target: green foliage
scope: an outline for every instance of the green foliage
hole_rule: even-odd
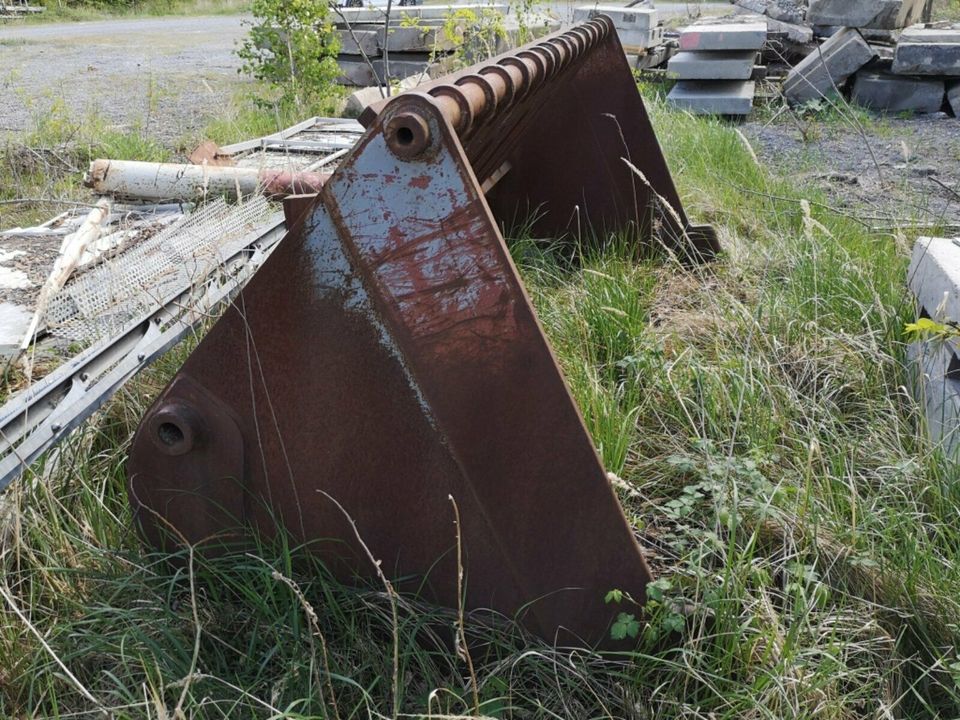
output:
[[[445,15],[442,33],[448,44],[454,47],[455,67],[464,67],[487,59],[497,54],[498,46],[506,37],[506,31],[503,21],[503,14],[498,10],[483,8],[464,8],[455,10]]]
[[[960,336],[960,329],[952,324],[941,323],[928,318],[919,318],[915,322],[907,323],[904,327],[904,331],[911,340],[921,340],[933,338],[939,338],[943,339]]]
[[[610,635],[613,640],[623,640],[627,638],[637,638],[641,627],[640,623],[633,614],[620,612],[611,627]]]
[[[333,82],[339,73],[336,62],[339,44],[330,16],[331,12],[327,3],[314,0],[253,0],[252,9],[254,19],[248,36],[236,52],[243,62],[241,70],[266,84],[273,94],[266,101],[268,105],[278,102],[291,104],[298,110],[305,110],[328,97],[333,90]]]

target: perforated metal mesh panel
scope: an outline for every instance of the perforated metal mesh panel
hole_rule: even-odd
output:
[[[127,321],[151,312],[172,296],[205,279],[223,260],[220,250],[228,243],[276,221],[277,211],[261,196],[233,205],[217,200],[178,220],[152,237],[134,244],[130,249],[75,277],[51,300],[45,319],[48,331],[55,336],[68,341],[87,342],[116,333]]]

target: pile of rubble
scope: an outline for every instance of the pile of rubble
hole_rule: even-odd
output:
[[[638,70],[653,68],[665,62],[672,54],[674,47],[671,43],[665,42],[664,28],[656,9],[646,5],[626,7],[617,5],[588,5],[577,7],[574,12],[574,23],[585,22],[599,15],[606,15],[612,19],[620,41],[631,67]]]
[[[789,29],[792,39],[803,45],[809,32],[810,47],[796,49],[806,56],[790,70],[783,87],[783,94],[793,106],[849,92],[850,98],[859,105],[878,111],[932,113],[941,111],[946,95],[955,114],[960,108],[960,28],[946,24],[931,24],[932,0],[810,0],[806,4],[790,0],[734,0],[740,10],[762,13],[774,29]]]
[[[673,106],[696,113],[741,116],[751,113],[758,78],[783,77],[782,94],[793,107],[844,95],[863,107],[882,112],[935,113],[948,108],[960,116],[960,25],[931,22],[932,0],[733,0],[736,16],[703,19],[680,31],[678,52],[667,65],[671,76],[679,80],[668,98]]]
[[[942,110],[946,94],[955,115],[960,111],[960,27],[941,23],[912,25],[899,32],[895,45],[884,44],[868,39],[860,29],[846,27],[837,31],[814,52],[792,70],[784,86],[784,94],[792,104],[799,104],[841,92],[849,85],[852,101],[874,110],[889,112],[909,111],[921,113],[933,113]]]

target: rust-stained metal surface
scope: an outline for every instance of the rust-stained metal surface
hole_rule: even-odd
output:
[[[612,22],[603,15],[595,20],[415,89],[431,96],[453,127],[496,218],[504,223],[523,222],[533,215],[540,215],[533,229],[549,238],[567,233],[601,235],[635,228],[641,241],[661,242],[695,259],[712,257],[720,248],[712,227],[689,223]],[[359,121],[370,125],[391,101],[385,100],[370,106]],[[641,178],[625,160],[642,173]]]
[[[604,604],[605,593],[618,587],[640,600],[651,577],[500,235],[495,209],[510,205],[506,191],[531,149],[511,147],[515,117],[502,105],[511,123],[497,139],[485,105],[475,98],[462,106],[455,95],[412,92],[398,95],[369,119],[366,133],[320,190],[316,202],[299,197],[288,206],[289,234],[149,410],[134,439],[129,465],[129,487],[138,522],[150,543],[164,548],[184,542],[208,544],[254,531],[270,536],[280,525],[347,579],[376,572],[357,541],[351,521],[387,576],[441,604],[458,604],[454,500],[460,511],[467,608],[490,608],[514,617],[548,640],[610,643],[608,628],[618,608]],[[517,62],[478,76],[496,76],[510,97],[534,107],[541,92],[554,99],[585,62],[617,42],[608,21],[601,19],[516,54]],[[605,174],[579,179],[618,193],[614,163],[604,164]],[[634,164],[652,171],[663,159],[654,143]],[[627,212],[611,201],[603,207],[611,226]],[[598,142],[594,134],[570,139],[567,147]],[[519,175],[545,185],[530,166]],[[649,229],[658,218],[648,213],[639,227]],[[551,66],[542,57],[554,54],[562,60]],[[561,180],[548,166],[545,179]]]

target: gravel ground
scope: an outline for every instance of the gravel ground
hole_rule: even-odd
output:
[[[242,81],[237,74],[239,62],[233,53],[236,41],[245,35],[244,18],[237,16],[144,18],[74,23],[0,27],[0,131],[25,132],[56,108],[66,116],[85,119],[97,114],[107,125],[121,127],[139,126],[165,142],[173,142],[186,132],[198,128],[228,100]]]
[[[910,118],[861,116],[858,112],[856,119],[793,122],[782,116],[775,123],[747,122],[740,128],[762,161],[781,172],[788,171],[823,188],[834,206],[862,218],[872,227],[884,228],[905,223],[918,226],[941,224],[960,227],[960,120],[941,114]]]

